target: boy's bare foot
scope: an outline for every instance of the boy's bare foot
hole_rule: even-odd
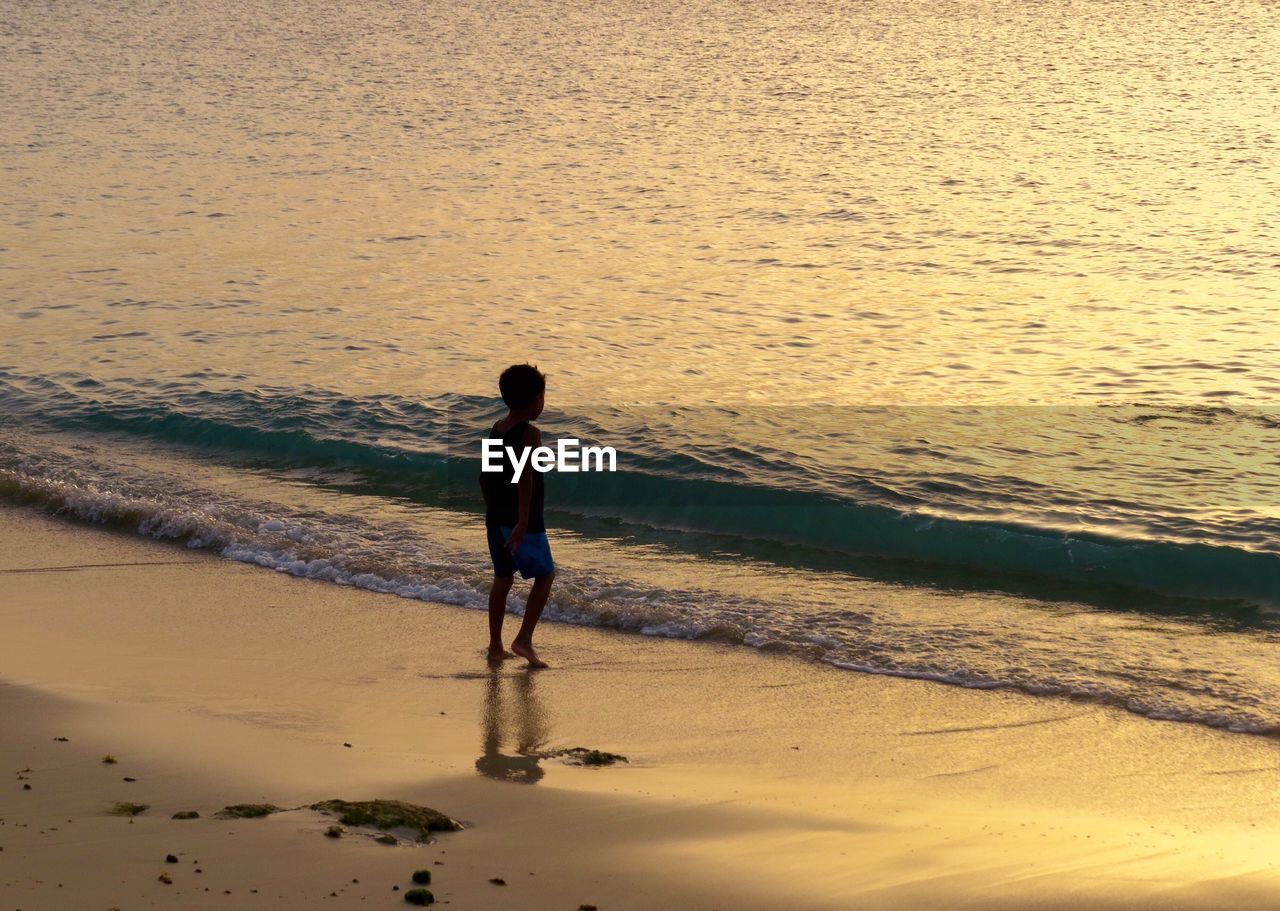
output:
[[[499,662],[510,659],[515,658],[515,654],[499,646],[495,647],[490,647],[487,652],[487,660],[494,662]]]
[[[547,668],[550,666],[540,659],[537,655],[532,646],[517,641],[512,643],[511,649],[517,656],[527,659],[529,668]]]

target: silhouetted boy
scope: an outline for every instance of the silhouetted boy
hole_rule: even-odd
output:
[[[487,438],[501,439],[503,448],[502,472],[481,472],[480,481],[486,504],[485,518],[489,548],[495,575],[489,598],[489,657],[497,661],[517,655],[526,659],[532,668],[548,667],[534,652],[532,636],[549,594],[555,571],[543,520],[543,474],[527,463],[518,483],[511,482],[516,473],[510,453],[541,446],[541,432],[531,423],[544,409],[546,378],[535,366],[524,364],[510,366],[501,375],[498,386],[509,413],[494,424]],[[517,568],[523,578],[533,580],[522,623],[509,652],[503,648],[501,635],[507,599]]]

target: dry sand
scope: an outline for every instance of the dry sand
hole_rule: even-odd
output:
[[[1153,721],[1090,705],[855,674],[716,644],[677,642],[550,624],[540,628],[540,648],[554,669],[530,674],[514,661],[493,672],[483,662],[483,614],[309,581],[120,533],[64,523],[27,509],[0,507],[0,750],[8,777],[0,804],[0,909],[401,907],[412,870],[431,868],[438,903],[461,909],[628,909],[1229,908],[1278,904],[1280,746],[1271,740]],[[225,804],[259,802],[294,808],[330,797],[399,799],[431,806],[468,824],[427,844],[380,845],[360,828],[335,841],[322,835],[332,820],[305,809],[247,821],[211,818]],[[631,763],[596,770],[529,755],[580,745],[625,754]],[[119,800],[151,805],[133,820],[106,813]],[[199,810],[198,820],[171,820],[179,810]]]

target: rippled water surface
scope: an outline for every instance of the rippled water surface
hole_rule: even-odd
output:
[[[9,4],[2,19],[3,223],[6,360],[29,365],[47,359],[100,376],[187,373],[194,365],[245,382],[308,382],[398,393],[489,392],[495,367],[519,352],[549,366],[563,397],[679,401],[1012,402],[1156,397],[1181,401],[1271,400],[1280,389],[1280,256],[1277,143],[1280,30],[1273,7],[1263,3],[1013,2],[429,2],[277,3],[222,1],[107,4],[73,1]]]
[[[552,616],[653,634],[717,638],[863,670],[1109,702],[1144,714],[1271,734],[1280,729],[1280,405],[1280,161],[1280,21],[1272,4],[1189,2],[603,2],[59,2],[8,3],[0,16],[0,495],[320,579],[480,607],[487,575],[467,441],[493,418],[495,374],[514,359],[536,361],[551,374],[547,431],[616,445],[620,475],[547,481],[560,573]]]

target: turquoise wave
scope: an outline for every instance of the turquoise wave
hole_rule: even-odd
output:
[[[749,451],[730,442],[698,453],[669,451],[636,428],[616,474],[560,474],[548,477],[548,511],[570,524],[576,519],[607,519],[664,531],[678,547],[681,535],[716,535],[771,543],[770,559],[786,563],[789,548],[1046,579],[1074,585],[1138,590],[1198,599],[1235,600],[1268,607],[1280,606],[1280,554],[1222,545],[1110,536],[1010,522],[937,516],[927,501],[897,493],[864,477],[821,478],[775,452]],[[352,492],[373,491],[463,510],[478,510],[478,432],[499,414],[491,398],[450,394],[428,399],[345,396],[323,390],[204,388],[176,383],[103,384],[80,375],[21,376],[0,370],[0,403],[7,418],[89,433],[123,433],[169,445],[195,446],[255,466],[342,466],[358,470],[359,480],[347,486]],[[583,440],[605,441],[600,424],[585,416],[555,415],[547,423]]]

